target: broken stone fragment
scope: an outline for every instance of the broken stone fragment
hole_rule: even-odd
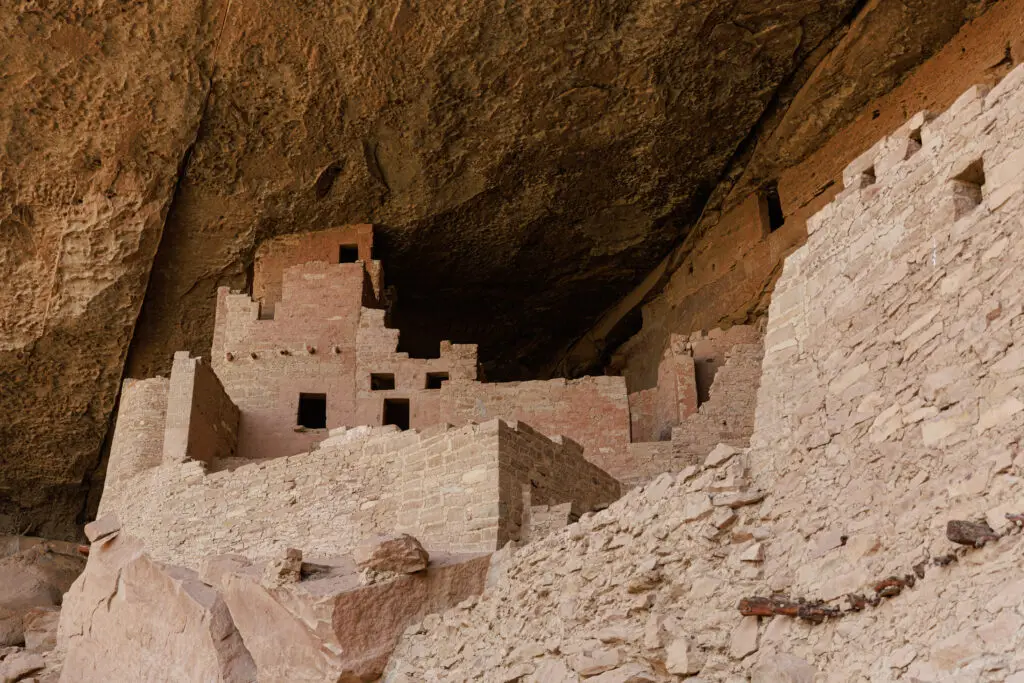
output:
[[[85,525],[84,531],[90,543],[96,543],[113,537],[113,535],[119,532],[121,528],[120,522],[116,514],[110,513],[98,519]]]
[[[720,443],[709,453],[704,462],[704,467],[717,467],[725,463],[735,455],[739,450],[726,444]]]
[[[572,666],[582,677],[589,677],[617,668],[622,662],[622,653],[616,648],[611,649],[594,651],[588,654],[579,655],[572,660]]]
[[[401,574],[409,574],[421,571],[426,568],[429,562],[429,554],[415,537],[408,534],[373,538],[358,546],[353,553],[356,564],[362,569],[369,569],[379,572],[391,572]]]
[[[741,659],[758,650],[758,617],[754,616],[745,616],[733,632],[730,641],[730,655],[736,659]]]
[[[634,662],[587,679],[587,683],[652,683],[657,680],[651,668],[647,665]],[[550,681],[553,679],[544,679]]]
[[[972,522],[960,520],[952,520],[947,523],[946,535],[948,539],[955,543],[979,548],[989,541],[999,540],[999,537],[986,522]]]
[[[717,507],[728,507],[734,509],[758,503],[762,501],[767,494],[763,491],[754,490],[745,492],[722,494],[714,496],[712,500],[712,504]]]
[[[668,645],[666,649],[666,658],[665,665],[670,674],[692,675],[700,672],[704,665],[705,657],[692,643],[689,638],[678,638]]]
[[[764,660],[753,671],[751,677],[751,683],[813,683],[817,672],[815,668],[802,659],[786,653],[780,653]]]
[[[265,585],[273,587],[301,581],[302,551],[297,549],[290,548],[285,550],[284,557],[276,558],[268,562],[264,570],[263,581]]]
[[[60,609],[56,607],[36,607],[28,611],[23,618],[25,648],[31,651],[39,652],[53,650],[56,644],[56,634],[60,616]]]

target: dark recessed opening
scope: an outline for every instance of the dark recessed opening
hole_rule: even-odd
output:
[[[371,390],[377,391],[386,390],[391,390],[395,389],[395,378],[393,373],[372,373],[370,377]]]
[[[769,232],[773,232],[782,227],[785,223],[785,218],[778,189],[777,183],[773,183],[764,190],[764,197],[767,207],[768,214]]]
[[[339,263],[356,263],[359,259],[358,245],[339,245]]]
[[[443,382],[449,380],[449,373],[445,372],[431,372],[426,374],[426,389],[440,389]]]
[[[326,428],[326,394],[310,394],[302,393],[299,397],[299,401],[297,415],[297,421],[298,425],[311,429],[322,429]]]
[[[261,303],[260,302],[258,312],[258,320],[274,320],[274,307],[272,304],[268,305]]]
[[[863,179],[863,186],[871,185],[876,182],[876,175],[874,166],[872,166],[867,169],[861,174]]]
[[[710,400],[710,391],[719,365],[711,358],[705,358],[695,361],[695,376],[698,402],[698,406],[702,405]]]
[[[983,159],[977,159],[971,163],[961,172],[952,179],[952,187],[954,199],[955,216],[956,220],[965,215],[982,203],[984,196],[984,188],[986,181]]]
[[[409,426],[410,407],[408,399],[385,399],[383,410],[383,425],[390,425],[392,424],[398,426],[402,430],[407,430]]]

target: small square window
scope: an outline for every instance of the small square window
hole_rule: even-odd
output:
[[[383,409],[383,425],[396,425],[402,431],[409,429],[410,423],[410,405],[408,399],[385,399]]]
[[[359,259],[359,253],[357,245],[339,245],[339,263],[356,263]]]
[[[377,391],[390,390],[395,390],[395,378],[393,373],[372,373],[370,377],[370,382],[371,390]]]
[[[297,415],[297,421],[298,425],[311,429],[326,429],[326,394],[310,394],[300,393]]]
[[[440,389],[443,382],[449,380],[449,373],[445,372],[430,372],[426,374],[426,389]]]

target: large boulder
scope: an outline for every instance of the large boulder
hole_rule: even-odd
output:
[[[56,607],[61,605],[63,596],[85,567],[84,558],[59,551],[57,546],[42,543],[0,559],[0,646],[24,644],[24,617],[34,608]]]
[[[92,546],[86,569],[65,597],[57,636],[58,651],[65,655],[61,681],[68,683],[108,683],[112,681],[145,681],[149,683],[199,681],[206,683],[255,683],[255,665],[232,622],[228,609],[215,590],[200,581],[194,571],[161,565],[151,560],[137,541],[122,533]]]
[[[424,570],[368,585],[363,584],[351,561],[322,565],[303,564],[304,580],[275,586],[263,580],[264,569],[258,566],[242,567],[232,560],[230,569],[218,572],[222,594],[233,619],[257,665],[260,681],[310,682],[335,681],[345,683],[374,680],[382,674],[393,649],[404,630],[430,613],[440,612],[482,592],[489,562],[488,556],[440,556]]]

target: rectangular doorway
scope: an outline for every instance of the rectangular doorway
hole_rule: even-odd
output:
[[[409,430],[410,410],[409,399],[399,399],[393,398],[384,400],[383,413],[383,424],[388,426],[392,424],[398,426],[400,430]]]

